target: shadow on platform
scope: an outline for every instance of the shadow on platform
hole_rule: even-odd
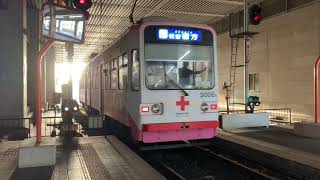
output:
[[[19,180],[26,179],[43,180],[51,180],[53,175],[54,170],[54,166],[45,166],[47,167],[43,167],[25,168],[21,168],[23,169],[16,168],[11,177],[10,180]]]

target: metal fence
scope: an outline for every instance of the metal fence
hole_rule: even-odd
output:
[[[268,112],[269,114],[269,120],[272,122],[283,123],[287,123],[291,124],[292,122],[291,112],[291,108],[284,108],[282,109],[259,109],[255,112]]]
[[[269,113],[269,120],[272,122],[281,123],[290,124],[292,123],[291,114],[291,108],[281,108],[279,109],[260,109],[254,110],[254,113],[265,112]],[[232,110],[231,109],[230,114],[245,113],[245,110]],[[220,111],[220,114],[227,114],[227,111]]]
[[[36,136],[36,124],[34,119],[32,118],[14,117],[16,118],[0,118],[0,140],[2,139],[15,140],[28,138]],[[92,129],[103,128],[103,121],[105,120],[105,116],[101,115],[90,115],[86,116],[75,116],[73,121],[79,125],[79,129],[81,128],[82,130],[87,129]],[[46,137],[50,136],[54,129],[58,135],[59,131],[56,126],[62,121],[62,116],[51,116],[49,117],[42,117],[42,121],[41,130],[42,128],[41,136]]]
[[[22,139],[30,137],[30,135],[31,127],[33,123],[32,118],[26,118],[16,117],[14,118],[1,118],[0,121],[0,139]]]

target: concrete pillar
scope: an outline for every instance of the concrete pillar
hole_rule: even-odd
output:
[[[35,97],[35,60],[40,48],[40,31],[40,27],[39,10],[35,9],[28,8],[27,10],[28,40],[28,60],[27,62],[28,66],[27,77],[28,85],[27,83],[28,89],[27,88],[28,103],[28,107],[29,105],[31,111],[33,111],[34,110],[35,102],[34,103]]]
[[[54,104],[53,103],[53,94],[55,91],[55,50],[52,48],[50,48],[47,53],[46,55],[44,69],[45,67],[45,74],[43,77],[43,81],[45,81],[45,101],[50,105]]]
[[[0,92],[1,96],[0,107],[0,117],[14,116],[15,117],[20,116],[20,117],[25,115],[27,111],[27,78],[26,80],[27,72],[27,50],[26,52],[27,44],[27,40],[26,31],[27,27],[26,22],[26,0],[8,0],[8,9],[0,9],[0,21],[2,25],[0,29],[0,76]]]

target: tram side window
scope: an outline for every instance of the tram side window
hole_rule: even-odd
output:
[[[117,59],[114,59],[112,63],[112,68],[113,66],[111,73],[111,89],[116,90],[114,89],[118,89],[118,72],[117,63]]]
[[[94,78],[95,86],[94,84],[94,89],[97,89],[98,87],[98,72],[99,72],[98,68],[96,68]]]
[[[99,70],[100,69],[96,68],[95,75],[95,89],[98,89],[98,74]]]
[[[137,51],[136,49],[132,51],[132,70],[131,83],[131,87],[133,91],[139,91],[140,87],[140,67],[139,58],[138,49]]]
[[[79,87],[80,89],[84,89],[84,85],[85,81],[84,75],[82,75],[80,79]]]
[[[85,89],[86,87],[86,75],[83,75],[82,80],[82,89]]]
[[[105,84],[105,90],[108,90],[110,86],[109,81],[110,83],[110,72],[109,74],[110,70],[109,67],[109,63],[106,63],[105,66],[104,73],[105,77],[105,81],[104,86]]]
[[[112,69],[117,69],[118,67],[117,57],[116,59],[115,57],[112,61]]]
[[[121,67],[119,67],[119,89],[127,89],[127,85],[128,69],[127,65],[128,59],[127,53],[126,55],[125,53],[122,57],[122,61],[119,61],[119,65],[120,63]]]
[[[93,69],[91,74],[92,76],[91,75],[92,81],[92,87],[91,85],[92,89],[95,89],[95,83],[96,85],[95,81],[96,83],[95,76],[95,69]]]
[[[97,78],[96,83],[96,89],[101,89],[101,66],[98,66],[97,69],[96,80]]]
[[[91,75],[90,70],[86,75],[87,81],[86,89],[87,87],[87,89],[91,89],[92,87],[92,83],[90,73]]]

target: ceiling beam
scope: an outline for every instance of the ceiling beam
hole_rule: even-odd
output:
[[[93,48],[101,46],[104,46],[104,44],[94,43],[86,43],[84,44],[80,44],[82,45],[76,44],[75,45],[75,49],[73,50],[78,51],[79,49],[80,48],[88,47]],[[61,44],[55,44],[54,47],[57,48],[59,49],[57,50],[65,50],[65,45]],[[84,50],[79,50],[82,51]]]
[[[166,4],[171,0],[163,0],[157,4],[154,8],[147,13],[144,17],[151,16],[159,10]]]
[[[94,39],[101,40],[114,40],[118,37],[112,37],[108,36],[110,37],[97,36],[91,35],[93,36],[86,36],[86,37],[85,39],[87,43],[87,40],[96,40]]]
[[[158,12],[174,13],[178,14],[191,15],[201,16],[216,17],[224,17],[227,15],[220,14],[204,13],[191,12],[183,11],[166,10],[159,10]]]
[[[85,27],[93,27],[108,28],[123,28],[121,27],[126,28],[130,27],[129,26],[125,25],[105,25],[97,24],[89,23],[85,25],[87,26]]]
[[[99,46],[95,47],[81,47],[86,49],[76,50],[76,48],[74,52],[81,53],[79,54],[84,54],[89,50],[98,49],[102,49],[100,48],[104,46]],[[67,51],[61,48],[56,48],[56,53],[67,53]]]
[[[117,35],[122,34],[122,33],[116,30],[112,29],[106,29],[108,30],[104,29],[101,31],[86,31],[86,34],[112,34]]]
[[[95,18],[107,18],[122,19],[128,19],[129,20],[128,16],[113,16],[107,15],[95,14],[91,14],[90,17]]]
[[[157,12],[175,13],[177,14],[194,15],[202,16],[217,17],[225,17],[226,15],[221,14],[203,13],[192,12],[182,11],[169,10],[161,9],[161,7],[165,5],[167,2],[168,1],[163,1],[164,4],[160,4],[160,3],[154,8],[149,8],[141,7],[137,6],[136,9],[140,9],[144,10],[149,11],[145,16],[151,16],[148,14],[153,14]],[[98,4],[102,4],[107,7],[122,8],[126,9],[130,12],[132,7],[127,5],[117,5],[105,3],[95,3]],[[218,1],[220,2],[222,0]]]
[[[203,0],[206,1],[211,2],[215,2],[227,4],[236,5],[240,6],[244,5],[244,1],[240,1],[230,0]]]
[[[74,45],[75,49],[75,51],[79,49],[77,48],[87,47],[100,46],[104,46],[104,44],[98,43],[87,43],[83,44],[76,44]],[[63,44],[55,44],[54,46],[55,48],[64,49],[65,47],[65,45]]]
[[[108,3],[95,3],[92,5],[95,5],[100,6],[101,4],[106,7],[115,8],[124,8],[130,10],[131,13],[132,6],[128,5],[119,5]],[[152,10],[152,8],[143,7],[141,6],[137,6],[134,8],[138,9],[147,10]]]

